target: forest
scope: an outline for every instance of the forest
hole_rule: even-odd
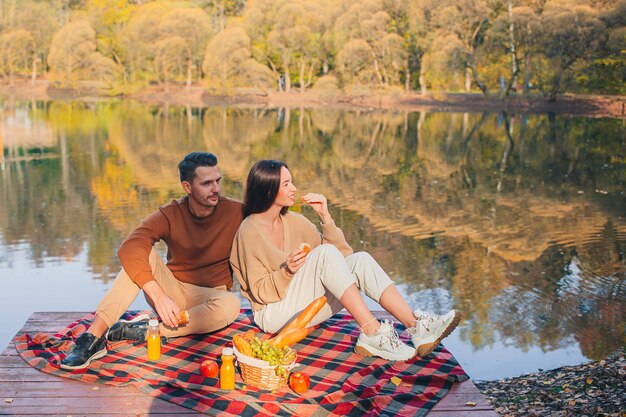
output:
[[[626,90],[626,0],[233,0],[0,0],[0,74],[3,84],[12,86],[46,80],[59,89],[98,86],[111,94],[133,93],[150,86],[169,93],[171,86],[189,89],[198,85],[215,94],[226,94],[244,90],[298,92],[314,91],[324,94],[386,92],[475,92],[502,97],[517,94],[541,94],[553,100],[561,93],[586,94],[624,94]]]

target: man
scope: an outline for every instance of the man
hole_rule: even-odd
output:
[[[242,203],[219,195],[221,175],[218,169],[216,156],[206,152],[194,152],[185,156],[178,166],[182,186],[187,195],[159,208],[133,230],[119,248],[118,254],[123,267],[109,290],[96,309],[96,316],[88,330],[77,338],[74,349],[61,362],[60,367],[67,370],[84,369],[92,360],[104,357],[107,353],[106,341],[131,340],[145,340],[149,316],[142,315],[131,321],[118,321],[142,289],[148,302],[161,319],[160,335],[170,337],[212,332],[229,325],[239,316],[240,300],[229,291],[233,283],[229,260],[233,238],[242,220]],[[168,245],[166,265],[152,246],[161,239]],[[179,327],[180,310],[188,310],[190,322]]]

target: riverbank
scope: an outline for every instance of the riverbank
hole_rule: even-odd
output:
[[[226,94],[210,94],[203,85],[194,85],[188,90],[183,86],[170,86],[168,93],[156,87],[150,87],[133,94],[119,95],[115,97],[132,99],[149,104],[164,104],[199,107],[217,105],[266,107],[270,108],[283,107],[329,108],[348,109],[381,109],[411,111],[489,112],[506,111],[512,113],[550,113],[573,116],[626,118],[626,96],[561,95],[556,102],[549,102],[543,95],[535,94],[526,96],[516,95],[502,99],[495,96],[486,96],[476,93],[435,93],[423,94],[394,91],[357,91],[348,93],[337,91],[315,91],[282,93],[251,89],[235,89]],[[79,99],[90,100],[111,96],[103,89],[91,88],[87,85],[81,89],[64,89],[54,88],[47,80],[38,80],[35,85],[19,79],[13,87],[4,85],[0,86],[0,95],[26,99],[53,100]]]
[[[492,381],[474,381],[476,386],[493,406],[501,417],[590,417],[594,416],[619,417],[626,415],[626,390],[624,382],[626,378],[625,350],[622,350],[603,360],[575,366],[569,366],[507,379]]]

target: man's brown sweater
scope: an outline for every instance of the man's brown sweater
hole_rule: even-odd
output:
[[[188,196],[177,200],[172,200],[169,204],[162,206],[143,221],[140,226],[133,230],[119,248],[118,253],[123,268],[134,282],[141,287],[149,281],[154,279],[148,260],[152,246],[161,239],[168,246],[167,265],[179,281],[205,287],[217,287],[223,285],[231,289],[233,283],[229,260],[233,239],[243,218],[242,203],[229,198],[220,196],[219,201],[212,214],[204,218],[194,217],[189,208]]]

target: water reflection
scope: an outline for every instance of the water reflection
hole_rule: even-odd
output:
[[[624,189],[626,184],[624,126],[620,120],[477,113],[438,113],[316,109],[204,108],[149,106],[128,101],[86,102],[4,102],[0,119],[0,134],[3,139],[0,218],[1,275],[11,270],[11,247],[27,243],[34,269],[51,257],[67,263],[86,252],[89,274],[106,284],[120,268],[114,252],[126,233],[158,205],[181,194],[175,166],[185,152],[204,148],[217,154],[226,180],[224,193],[240,198],[247,170],[258,158],[286,159],[302,192],[316,190],[328,196],[336,219],[356,249],[367,249],[378,259],[415,305],[439,311],[455,306],[466,314],[457,338],[472,351],[512,347],[522,352],[539,348],[543,353],[568,349],[575,340],[586,358],[598,359],[624,345],[625,258],[626,230]]]

